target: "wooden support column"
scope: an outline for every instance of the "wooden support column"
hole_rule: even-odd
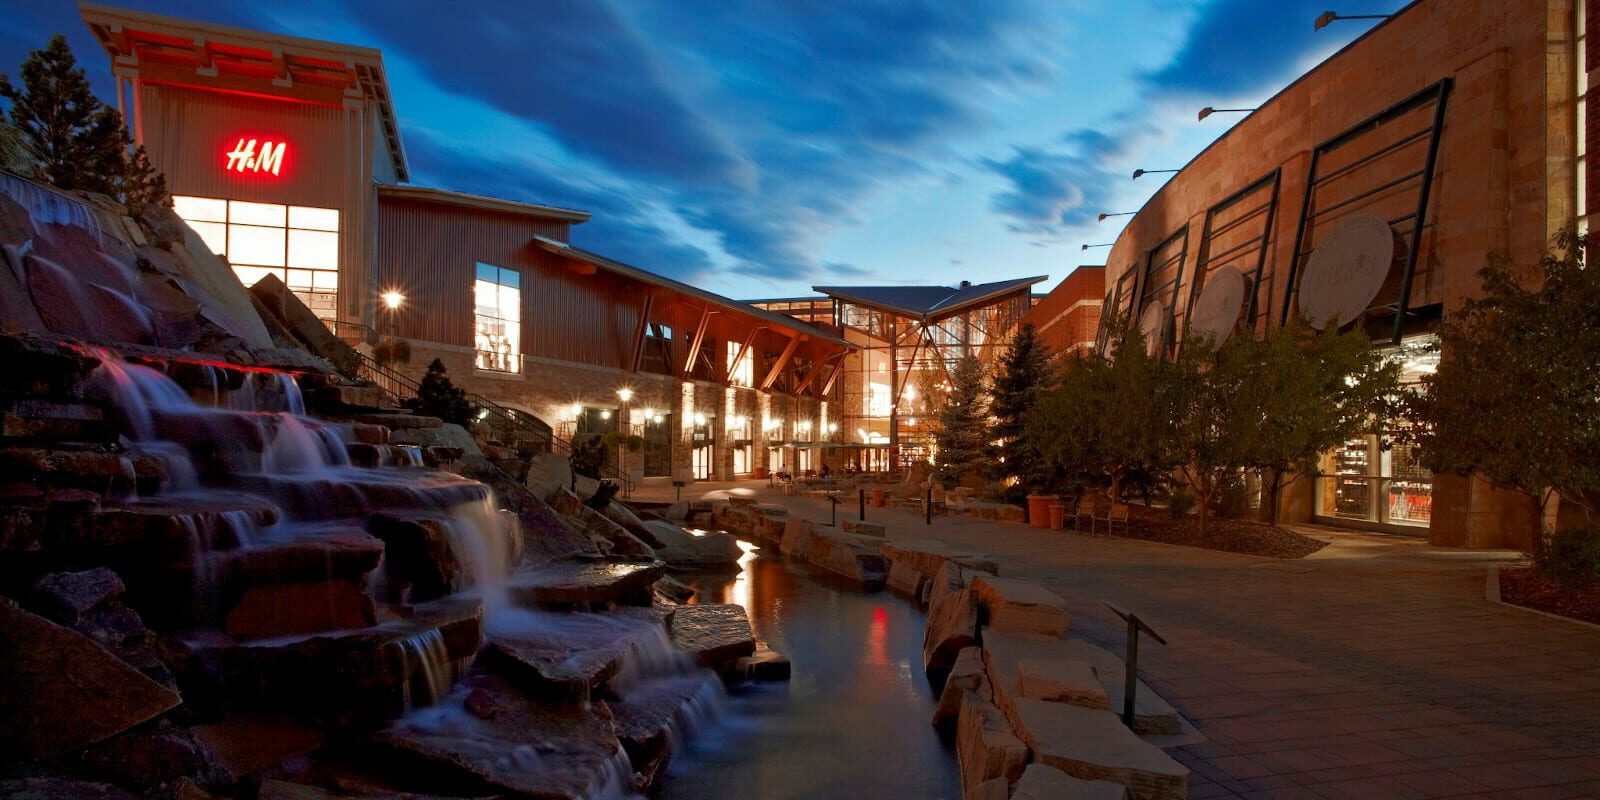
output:
[[[654,294],[646,292],[633,340],[632,351],[628,366],[628,370],[633,373],[637,373],[641,367],[643,352],[649,328],[650,315],[653,308]]]
[[[819,392],[819,396],[826,397],[830,395],[851,351],[847,350],[841,353],[829,375]]]
[[[751,330],[737,351],[735,356],[727,368],[729,382],[731,385],[731,372],[747,355],[755,337],[762,331],[767,329],[766,326],[757,326]]]
[[[789,342],[778,358],[769,369],[763,379],[759,388],[763,392],[768,392],[777,379],[784,371],[804,336],[796,334],[791,337]]]
[[[819,360],[808,372],[808,373],[796,387],[793,394],[799,395],[805,392],[808,387],[813,384],[834,357],[828,357]]]
[[[712,312],[708,304],[703,310],[694,334],[689,343],[689,350],[686,356],[681,373],[682,378],[688,379],[692,373],[695,361],[699,354]]]

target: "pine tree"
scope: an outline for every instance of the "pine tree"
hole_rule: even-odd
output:
[[[37,156],[33,151],[30,143],[18,128],[0,119],[0,169],[21,173],[28,173],[37,162]]]
[[[465,426],[469,424],[476,410],[466,397],[464,390],[454,386],[442,361],[436,358],[430,363],[417,391],[417,396],[409,405],[416,412],[423,415],[437,417],[447,422]]]
[[[150,164],[142,149],[130,153],[131,141],[119,112],[95,98],[83,70],[77,63],[63,36],[55,35],[44,49],[33,51],[19,69],[20,86],[0,73],[0,95],[10,103],[10,121],[20,132],[32,155],[32,167],[27,171],[61,189],[99,192],[129,206],[135,213],[146,203],[169,203],[164,180]]]
[[[1048,482],[1037,447],[1025,434],[1025,415],[1049,389],[1054,376],[1054,363],[1047,346],[1040,340],[1032,322],[1022,326],[1001,357],[999,369],[993,380],[991,413],[994,419],[992,434],[1001,443],[991,447],[990,477],[998,479],[1015,479],[1018,484],[1031,491],[1042,490]]]
[[[940,478],[946,480],[958,480],[970,473],[981,472],[986,447],[991,438],[984,392],[985,377],[982,363],[975,356],[966,356],[958,361],[950,377],[951,386],[944,404],[939,413],[940,430],[935,434],[936,460]]]

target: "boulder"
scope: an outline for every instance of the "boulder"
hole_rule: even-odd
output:
[[[754,655],[756,644],[745,607],[735,604],[697,604],[679,607],[673,618],[671,630],[673,640],[677,647],[695,659],[698,664],[721,672],[733,665],[737,659]]]
[[[668,575],[664,575],[654,585],[654,589],[657,594],[676,604],[686,603],[696,595],[696,589]]]
[[[372,787],[365,787],[354,793],[344,791],[336,792],[322,788],[267,778],[262,784],[255,800],[460,800],[436,795],[426,795],[409,792],[398,792]],[[340,785],[347,784],[349,780],[342,780]],[[489,800],[489,798],[480,798],[477,800]],[[177,800],[190,800],[181,797]]]
[[[931,684],[940,689],[962,650],[974,645],[977,635],[977,611],[972,590],[962,589],[943,596],[938,602],[930,607],[923,645],[924,665]]]
[[[515,602],[526,607],[564,607],[599,604],[650,605],[652,597],[651,588],[661,577],[665,565],[659,561],[621,562],[565,562],[536,566],[526,566],[513,573],[507,583],[508,596]]]
[[[1012,782],[1019,779],[1029,759],[1029,748],[1012,730],[1003,712],[969,691],[962,700],[957,726],[956,750],[964,792],[972,792],[982,783],[997,778]]]
[[[604,703],[584,706],[540,704],[524,696],[507,679],[490,673],[474,672],[465,681],[474,700],[469,708],[454,700],[407,715],[376,736],[373,743],[385,754],[391,774],[425,775],[449,785],[454,793],[473,795],[506,794],[543,800],[581,800],[585,798],[626,796],[635,790],[627,759],[614,732],[611,714]]]
[[[1106,692],[1110,709],[1120,714],[1124,704],[1126,682],[1123,659],[1111,652],[1082,640],[1070,639],[1051,644],[1052,660],[1082,661],[1092,666]],[[1141,679],[1137,683],[1134,731],[1148,735],[1175,735],[1182,732],[1182,724],[1176,710]]]
[[[171,782],[183,777],[196,777],[207,785],[234,780],[235,776],[220,768],[213,754],[189,729],[166,720],[157,721],[137,727],[89,747],[79,757],[79,761],[96,775],[110,778],[123,785],[138,786],[153,786]]]
[[[686,501],[680,500],[671,504],[665,511],[664,516],[668,521],[687,521],[691,512],[690,502]]]
[[[1001,777],[984,781],[965,793],[963,800],[1007,800],[1010,796],[1010,783],[1005,778]]]
[[[1061,800],[1066,797],[1075,800],[1125,800],[1129,798],[1127,787],[1119,783],[1100,780],[1088,781],[1072,777],[1059,770],[1041,763],[1033,763],[1026,767],[1011,796],[1011,800]]]
[[[980,648],[968,647],[961,650],[940,692],[938,704],[932,717],[932,724],[942,728],[952,725],[958,720],[962,699],[969,692],[987,702],[993,702],[993,692],[988,680]]]
[[[492,486],[501,504],[519,518],[523,544],[529,559],[539,561],[556,561],[579,555],[595,554],[599,552],[596,543],[572,527],[543,500],[503,471],[482,460],[467,458],[464,462],[463,474]]]
[[[909,565],[898,561],[891,561],[886,585],[891,590],[908,597],[919,605],[927,584],[930,578]]]
[[[627,506],[621,502],[613,500],[607,504],[601,509],[601,513],[650,546],[659,549],[664,545],[655,539],[655,535],[642,519],[638,516]]]
[[[528,461],[524,484],[539,499],[549,502],[557,489],[573,487],[573,476],[570,464],[570,458],[566,453],[535,453]]]
[[[506,676],[525,691],[538,698],[586,702],[594,689],[617,675],[630,653],[643,652],[662,636],[662,626],[656,618],[614,613],[531,614],[521,620],[504,613],[489,633],[488,644],[479,659],[480,665]]]
[[[857,537],[829,527],[815,527],[807,545],[805,558],[812,564],[834,573],[868,590],[881,588],[887,580],[888,564],[879,553],[876,545],[862,540],[867,537]]]
[[[119,599],[125,590],[124,584],[114,571],[101,567],[80,572],[55,573],[43,576],[35,581],[30,589],[28,606],[30,610],[60,625],[74,627],[92,612],[107,603]]]
[[[292,759],[304,756],[321,748],[327,739],[326,734],[317,728],[279,715],[232,713],[217,722],[194,726],[191,730],[225,772],[238,776],[254,775],[276,767]]]
[[[609,545],[611,553],[627,556],[655,556],[655,549],[630,533],[621,526],[587,505],[569,489],[561,488],[554,493],[550,504],[552,509],[563,516],[569,524],[592,539]]]
[[[659,543],[655,552],[656,556],[672,566],[690,568],[733,567],[744,554],[736,539],[726,532],[714,531],[696,535],[672,523],[653,520],[643,523]]]
[[[263,584],[249,587],[225,616],[224,627],[229,635],[239,639],[260,639],[294,634],[326,632],[366,627],[377,622],[375,604],[362,586],[345,580],[329,580],[311,583]]]
[[[803,559],[807,557],[815,527],[811,521],[798,518],[790,518],[785,522],[780,543],[780,552],[785,556],[797,559]]]
[[[40,759],[98,742],[146,721],[180,704],[179,695],[133,668],[86,637],[26,611],[0,597],[0,651],[8,655],[0,659],[0,722],[0,762]]]
[[[390,601],[400,601],[405,590],[404,598],[414,602],[427,602],[459,591],[467,586],[470,578],[466,565],[459,560],[451,541],[449,518],[442,515],[423,512],[377,512],[367,519],[367,530],[384,543],[384,577],[388,585]]]
[[[682,676],[653,680],[610,704],[617,735],[644,789],[652,786],[675,753],[674,749],[685,736],[693,734],[722,691],[716,674],[708,670],[699,670]]]
[[[1159,748],[1141,739],[1109,711],[1088,709],[1066,704],[1023,698],[1015,701],[1015,733],[1031,748],[1035,761],[1085,781],[1109,781],[1126,786],[1138,797],[1156,800],[1180,800],[1187,797],[1188,770]]]
[[[1002,632],[1035,634],[1058,637],[1066,632],[1070,619],[1064,602],[1058,595],[1032,582],[983,574],[973,576],[971,585],[985,614],[986,628]]]
[[[736,659],[733,666],[734,677],[757,681],[786,681],[790,679],[792,670],[791,664],[786,657],[770,649],[766,643],[758,641],[753,655]]]

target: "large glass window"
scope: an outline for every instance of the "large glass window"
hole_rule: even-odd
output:
[[[753,379],[753,371],[751,355],[748,349],[743,348],[742,343],[730,341],[727,344],[727,367],[730,385],[747,387],[752,385]]]
[[[1394,443],[1393,437],[1366,434],[1352,438],[1322,457],[1321,475],[1317,480],[1316,514],[1323,517],[1400,526],[1428,527],[1431,522],[1432,474],[1418,461],[1410,445]],[[1437,337],[1430,335],[1406,340],[1401,346],[1384,355],[1400,364],[1402,383],[1414,384],[1437,368],[1439,353]]]
[[[752,472],[754,466],[752,456],[753,444],[750,432],[750,422],[747,416],[735,415],[730,417],[727,424],[726,435],[731,442],[733,458],[733,471],[736,475],[740,475]]]
[[[671,413],[653,412],[647,414],[644,420],[644,477],[666,477],[672,475],[672,447],[675,428]]]
[[[483,370],[512,373],[521,373],[520,331],[521,313],[520,272],[480,262],[476,264],[474,291],[476,367]]]
[[[1576,190],[1575,211],[1578,233],[1586,233],[1590,225],[1589,211],[1586,200],[1587,128],[1587,106],[1588,76],[1586,60],[1586,4],[1579,1],[1576,5],[1576,50],[1574,58],[1575,69],[1576,121],[1575,141],[1576,145]]]
[[[240,280],[249,287],[269,274],[277,276],[318,317],[330,323],[336,318],[339,262],[339,210],[177,195],[173,197],[174,209],[217,255],[227,258]]]

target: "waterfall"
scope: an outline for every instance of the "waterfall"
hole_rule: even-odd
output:
[[[438,629],[428,629],[408,637],[401,642],[402,654],[409,677],[403,685],[404,706],[407,713],[417,707],[434,705],[446,696],[454,682],[455,676],[442,635]],[[413,686],[420,685],[426,692],[425,702],[417,705]]]
[[[87,204],[62,193],[0,171],[0,193],[24,207],[36,228],[41,224],[53,224],[77,227],[89,231],[97,241],[103,237],[98,216]]]

